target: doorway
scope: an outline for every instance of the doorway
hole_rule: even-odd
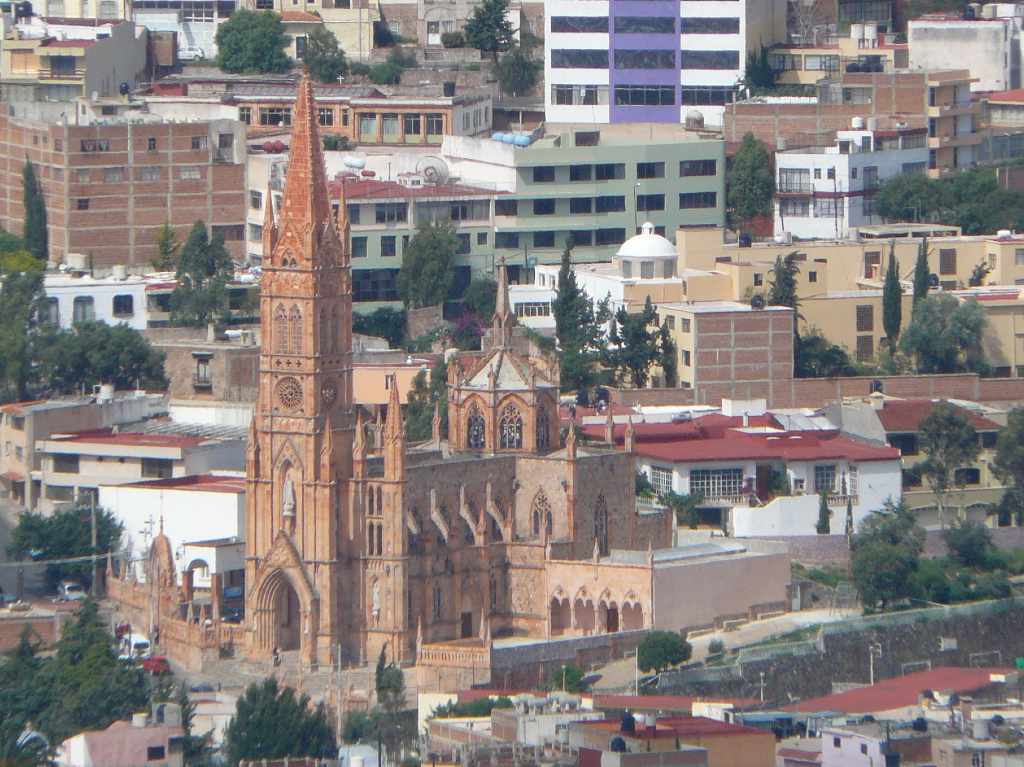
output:
[[[473,635],[473,616],[472,612],[463,612],[461,615],[461,630],[460,634],[461,638],[471,638]]]
[[[276,644],[280,651],[296,650],[300,648],[301,642],[301,624],[300,605],[298,596],[289,583],[285,580],[278,595],[275,612],[277,619]]]

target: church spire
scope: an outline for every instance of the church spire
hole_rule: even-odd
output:
[[[384,469],[386,479],[404,479],[404,456],[405,448],[404,433],[397,377],[392,375],[387,415],[383,431],[382,449],[384,456]]]
[[[492,347],[497,348],[510,348],[512,339],[512,329],[515,323],[515,317],[511,307],[508,288],[507,271],[504,258],[498,262],[497,275],[497,285],[495,310],[492,320]]]
[[[277,241],[277,227],[274,214],[274,200],[271,185],[269,181],[267,187],[264,200],[264,217],[262,234],[263,254],[265,258],[269,260]]]
[[[322,146],[318,125],[318,113],[311,80],[305,73],[300,82],[292,118],[292,129],[289,153],[289,162],[281,210],[280,220],[290,227],[294,226],[299,235],[317,229],[317,238],[325,224],[331,221],[331,210],[329,202]]]

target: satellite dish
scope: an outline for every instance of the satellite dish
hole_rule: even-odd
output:
[[[765,305],[765,300],[763,295],[756,294],[751,297],[751,305],[752,309],[758,310],[763,309]]]
[[[435,185],[443,184],[450,178],[450,172],[448,167],[444,160],[435,156],[426,156],[417,163],[416,169],[416,173],[422,176],[425,183]]]

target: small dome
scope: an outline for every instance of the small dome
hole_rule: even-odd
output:
[[[629,259],[677,259],[677,252],[675,246],[663,236],[654,233],[654,224],[645,221],[641,228],[641,233],[634,236],[625,241],[618,251],[616,256]]]

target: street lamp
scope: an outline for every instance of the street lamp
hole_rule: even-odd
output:
[[[874,662],[876,657],[880,659],[882,656],[882,645],[878,642],[873,642],[868,644],[869,656],[869,683],[872,687],[874,684]]]

